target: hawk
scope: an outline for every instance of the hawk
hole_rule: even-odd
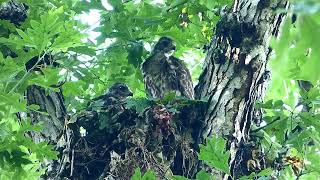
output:
[[[117,105],[123,104],[128,96],[133,96],[133,94],[130,90],[126,84],[122,83],[116,83],[111,86],[106,94],[99,96],[91,100],[88,104],[88,109],[93,110],[104,110],[108,109],[108,106]]]
[[[87,110],[95,112],[94,117],[98,118],[98,125],[99,129],[105,129],[109,132],[113,132],[117,130],[121,127],[121,122],[119,122],[120,115],[121,116],[125,114],[125,108],[124,104],[127,97],[134,95],[133,94],[125,83],[114,83],[110,88],[106,94],[97,97],[93,99],[88,103],[88,106]],[[101,112],[99,113],[96,112]]]
[[[167,37],[161,37],[155,46],[151,53],[151,56],[146,59],[142,64],[141,68],[144,80],[147,95],[153,98],[162,98],[168,93],[172,91],[176,92],[176,95],[185,97],[190,99],[194,99],[194,91],[190,73],[186,67],[181,60],[171,55],[176,48],[176,47],[172,39]]]

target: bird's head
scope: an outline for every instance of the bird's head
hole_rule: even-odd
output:
[[[167,37],[161,37],[157,43],[156,44],[153,51],[156,52],[162,52],[166,54],[171,54],[176,50],[176,46],[174,42],[171,38]]]
[[[116,83],[112,85],[109,90],[108,93],[113,95],[115,97],[119,98],[119,100],[124,100],[129,96],[133,96],[133,93],[132,93],[127,85],[123,83]]]

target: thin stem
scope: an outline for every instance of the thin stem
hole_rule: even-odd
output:
[[[187,3],[188,2],[190,1],[188,0],[183,0],[185,1],[181,1],[181,2],[176,4],[173,6],[169,7],[166,11],[168,12],[173,9],[177,7]]]
[[[280,117],[277,117],[276,119],[266,125],[259,128],[255,129],[250,132],[254,132],[252,133],[257,132],[269,126],[279,120],[280,120]]]
[[[39,53],[38,60],[33,66],[33,67],[30,68],[24,75],[20,80],[9,92],[9,94],[16,90],[18,87],[25,79],[30,73],[38,64],[44,57],[46,55],[46,51],[41,57]]]
[[[125,0],[127,1],[123,1],[123,3],[127,3],[132,1],[134,0]]]

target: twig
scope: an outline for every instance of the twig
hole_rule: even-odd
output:
[[[166,11],[168,12],[173,9],[177,7],[187,3],[189,0],[183,0],[185,1],[181,1],[181,2],[169,7]]]
[[[127,1],[123,1],[123,3],[127,3],[132,1],[134,0],[125,0]]]
[[[33,67],[30,68],[24,75],[20,80],[9,92],[9,94],[13,92],[13,91],[17,89],[17,88],[25,79],[30,73],[38,64],[44,57],[46,55],[46,51],[40,58],[40,54],[39,53],[38,60],[33,66]]]
[[[71,178],[73,174],[74,164],[74,148],[72,151],[71,167],[70,172],[70,176]]]
[[[94,74],[92,75],[96,77],[96,79],[97,79],[105,85],[108,84],[106,82],[101,79],[98,75],[93,72],[90,73]],[[89,66],[87,66],[84,62],[83,65],[87,68],[89,68]]]
[[[251,131],[252,132],[254,133],[259,131],[269,126],[279,120],[280,120],[280,117],[277,117],[276,119],[266,125]]]

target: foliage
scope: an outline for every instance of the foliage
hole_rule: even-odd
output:
[[[100,10],[101,18],[101,25],[93,30],[101,34],[97,38],[98,56],[92,62],[90,72],[94,72],[104,82],[108,85],[117,81],[124,81],[130,86],[135,95],[144,95],[144,89],[140,68],[141,62],[149,55],[151,48],[157,38],[161,36],[169,36],[175,40],[177,44],[177,49],[176,56],[182,57],[188,57],[188,63],[193,71],[193,78],[196,79],[199,75],[201,66],[199,60],[203,57],[202,48],[204,44],[209,43],[213,28],[218,19],[212,8],[217,8],[226,2],[218,1],[214,1],[214,3],[207,3],[204,1],[197,1],[193,0],[179,1],[168,0],[163,3],[154,3],[150,0],[143,1],[129,1],[125,4],[120,1],[108,1],[112,7],[106,8],[106,6],[96,6],[100,3],[87,3],[88,7]],[[97,86],[101,86],[102,81],[97,81],[94,85],[93,89],[97,89]],[[187,51],[198,49],[191,57]],[[111,45],[106,48],[107,43]],[[198,13],[202,13],[201,17]],[[108,70],[106,75],[106,68]]]
[[[319,40],[318,31],[319,27],[319,10],[320,4],[318,1],[308,0],[303,2],[299,1],[293,1],[292,11],[284,23],[280,37],[272,40],[272,46],[275,51],[275,55],[272,59],[269,64],[271,68],[273,77],[267,95],[267,101],[256,106],[264,109],[264,126],[255,134],[261,137],[262,146],[267,154],[268,159],[273,159],[290,167],[283,167],[280,177],[283,179],[295,178],[304,179],[312,179],[316,176],[319,176],[319,170],[314,168],[318,164],[319,152],[315,149],[319,149],[319,142],[320,135],[317,129],[319,129],[319,100],[320,96],[319,81],[320,77],[318,67],[320,67]],[[313,87],[308,88],[299,86],[297,82],[292,80],[304,80],[312,83]]]
[[[216,177],[211,177],[213,176],[203,170],[202,170],[198,172],[196,176],[196,179],[199,180],[216,179],[214,178]]]
[[[230,155],[229,151],[225,151],[226,140],[220,137],[215,136],[208,140],[207,139],[207,143],[204,147],[204,145],[200,145],[200,150],[199,159],[202,160],[211,167],[212,167],[221,171],[227,174],[230,174],[229,169],[228,162]],[[196,178],[197,180],[201,180],[214,179],[217,177],[214,177],[210,174],[202,170],[197,173]],[[177,180],[186,180],[189,179],[182,176],[174,176],[170,179]]]
[[[266,168],[268,169],[265,169],[258,173],[252,172],[254,173],[252,173],[248,176],[244,176],[239,179],[241,180],[253,179],[257,179],[257,178],[262,180],[263,179],[268,179],[268,178],[272,173],[273,170],[270,168]]]
[[[42,71],[45,76],[38,76],[31,70],[37,68],[34,66],[28,71],[24,65],[34,56],[37,62],[43,61],[46,54],[52,55],[66,52],[69,48],[78,46],[82,44],[81,40],[82,36],[79,31],[73,28],[76,21],[66,19],[65,13],[67,13],[63,7],[57,8],[50,8],[42,7],[37,10],[38,4],[35,2],[26,2],[31,9],[30,16],[23,25],[18,28],[13,26],[6,21],[0,21],[1,36],[0,39],[0,66],[1,70],[0,99],[0,173],[0,179],[12,179],[13,176],[16,179],[38,179],[45,169],[40,166],[44,159],[53,159],[57,158],[57,152],[53,151],[53,147],[45,142],[35,143],[26,135],[33,131],[38,133],[41,129],[41,124],[34,126],[26,116],[27,112],[36,111],[40,108],[35,105],[28,106],[23,93],[28,85],[36,84],[43,87],[52,89],[50,86],[57,83],[60,79],[59,73],[59,69],[46,69]],[[42,15],[33,16],[32,13],[44,14]]]
[[[270,61],[269,65],[271,66],[273,76],[282,78],[272,78],[271,89],[267,95],[276,99],[282,99],[284,98],[288,105],[293,106],[296,99],[293,94],[298,93],[294,83],[289,80],[304,80],[312,82],[316,86],[320,78],[318,69],[319,65],[319,53],[317,53],[317,49],[319,49],[319,37],[316,35],[320,25],[319,17],[319,13],[314,13],[310,14],[309,10],[312,10],[311,6],[315,8],[320,7],[320,3],[317,1],[307,0],[305,4],[301,3],[298,1],[294,4],[293,8],[295,15],[291,14],[292,17],[288,16],[283,26],[281,36],[277,39],[273,39],[272,46],[274,48],[275,52],[274,60]],[[286,67],[288,68],[281,68]]]
[[[135,171],[134,175],[131,178],[131,180],[156,180],[156,177],[153,171],[149,170],[142,175],[141,171],[138,167]]]
[[[218,169],[227,174],[230,174],[229,170],[228,161],[230,155],[229,151],[225,151],[226,140],[220,137],[215,136],[211,138],[213,139],[209,139],[206,146],[202,145],[200,145],[200,154],[199,159],[202,160],[211,166]]]
[[[148,98],[141,97],[137,97],[139,98],[131,98],[126,100],[126,108],[131,109],[135,109],[138,114],[141,115],[142,115],[142,114],[147,107],[151,107],[149,106],[152,105],[153,102],[147,99]]]

